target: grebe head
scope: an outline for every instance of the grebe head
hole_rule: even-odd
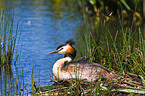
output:
[[[65,44],[62,44],[57,47],[56,50],[49,53],[47,54],[59,53],[60,54],[64,54],[66,58],[67,57],[71,57],[73,61],[73,59],[74,59],[76,55],[76,51],[74,47],[72,45],[76,44],[75,43],[72,39],[67,41],[66,40]]]

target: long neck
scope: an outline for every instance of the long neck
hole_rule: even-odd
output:
[[[74,51],[70,53],[64,55],[64,57],[69,57],[73,60],[76,56],[76,51],[77,50],[73,49]]]
[[[60,54],[64,54],[64,57],[69,57],[73,60],[76,56],[77,51],[76,51],[74,47],[69,44],[68,43],[65,47],[64,45],[64,50],[60,52]]]
[[[71,62],[75,57],[75,56],[70,54],[68,55],[64,55],[64,58],[68,57],[71,58]]]
[[[58,73],[59,71],[59,74],[61,70],[65,63],[65,62],[69,62],[72,61],[72,58],[68,57],[67,57],[57,60],[53,67],[53,74],[56,76]]]
[[[69,62],[73,60],[72,59],[71,57],[64,57],[66,58],[62,58],[56,61],[57,62],[53,65],[55,65],[59,67],[63,67],[65,63],[65,62]]]

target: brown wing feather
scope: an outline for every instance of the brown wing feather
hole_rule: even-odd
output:
[[[74,76],[81,76],[78,78],[84,79],[88,79],[86,80],[90,82],[91,80],[95,81],[100,78],[104,78],[109,79],[113,77],[112,73],[111,75],[112,72],[110,70],[103,66],[99,64],[91,62],[87,62],[83,61],[85,62],[81,61],[82,62],[76,61],[72,61],[70,62],[66,62],[62,68],[62,70],[64,73],[67,72],[65,73],[69,72],[72,77],[70,78],[75,79],[76,77]],[[78,75],[75,75],[76,74]]]
[[[73,61],[69,62],[66,62],[62,69],[63,70],[67,71],[66,70],[70,71],[68,70],[72,71],[75,69],[73,68],[82,69],[82,68],[89,69],[95,69],[99,67],[101,67],[99,68],[107,71],[107,72],[111,72],[109,69],[99,64],[91,62],[79,61]]]

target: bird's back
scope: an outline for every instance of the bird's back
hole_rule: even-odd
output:
[[[70,73],[70,79],[72,76],[72,79],[78,78],[79,79],[87,79],[87,81],[94,81],[98,79],[103,77],[106,78],[104,77],[109,76],[111,71],[105,67],[99,64],[91,62],[79,61],[70,61],[72,62],[68,62],[62,67],[62,71],[69,73]]]

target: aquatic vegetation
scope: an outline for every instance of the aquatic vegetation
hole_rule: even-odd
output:
[[[144,77],[144,47],[143,36],[142,36],[140,28],[139,28],[137,32],[139,32],[136,38],[136,33],[132,32],[132,30],[130,29],[126,29],[126,31],[121,23],[121,28],[117,30],[116,34],[114,35],[113,36],[108,27],[107,29],[106,26],[99,24],[101,25],[96,27],[94,26],[90,26],[89,23],[88,18],[83,25],[85,26],[81,26],[79,30],[78,41],[78,45],[77,49],[81,51],[77,51],[82,58],[82,56],[89,57],[91,61],[96,62],[102,64],[102,65],[107,67],[111,70],[115,72],[114,74],[116,74],[116,78],[110,79],[110,82],[105,79],[100,78],[97,82],[90,82],[75,80],[77,81],[71,80],[67,80],[61,84],[57,83],[53,84],[52,86],[48,86],[44,87],[38,86],[37,83],[39,82],[39,85],[41,81],[37,81],[35,81],[35,84],[37,92],[39,92],[35,94],[44,95],[95,95],[122,95],[145,94]],[[52,82],[50,81],[42,81],[45,82]],[[103,33],[99,35],[99,32]],[[92,25],[95,23],[91,23]],[[107,35],[104,34],[109,34]],[[117,36],[119,35],[120,37]]]
[[[109,81],[104,80],[101,78],[96,82],[95,83],[76,80],[75,82],[72,80],[68,80],[62,83],[63,84],[56,83],[51,86],[47,86],[45,87],[37,86],[36,89],[38,93],[35,94],[44,95],[42,94],[49,95],[121,95],[126,94],[124,95],[130,94],[128,95],[139,94],[145,94],[145,79],[144,81],[145,71],[144,61],[145,55],[145,48],[144,50],[145,45],[142,30],[140,27],[136,29],[132,27],[134,22],[132,21],[130,26],[129,27],[125,27],[123,23],[124,23],[122,18],[122,12],[124,11],[120,12],[118,12],[118,14],[119,21],[111,23],[108,22],[109,18],[108,20],[100,19],[99,15],[96,13],[101,9],[96,9],[96,0],[87,0],[87,2],[91,3],[93,7],[92,6],[94,13],[96,16],[94,17],[89,15],[88,13],[92,14],[93,12],[92,12],[85,7],[82,7],[85,9],[81,9],[80,12],[82,12],[84,18],[80,25],[78,25],[78,39],[77,37],[78,42],[76,47],[77,49],[77,58],[82,57],[89,57],[91,62],[96,62],[104,66],[105,66],[116,73],[118,77]],[[121,0],[121,1],[127,9],[129,13],[129,11],[131,7],[127,4],[125,0]],[[84,1],[78,0],[79,4],[82,6],[84,5]],[[37,81],[35,84],[39,83],[40,86],[41,81]],[[100,7],[105,8],[107,7],[102,6]],[[106,2],[104,1],[97,1],[100,2]],[[108,12],[108,16],[110,13],[112,12]],[[120,2],[118,1],[112,1],[115,2]],[[119,15],[119,13],[121,13],[121,15]],[[52,81],[48,81],[46,82],[50,82]]]
[[[20,94],[20,92],[22,92],[17,90],[21,90],[21,81],[19,77],[19,74],[17,68],[17,63],[18,57],[16,49],[17,48],[16,45],[18,37],[17,38],[18,31],[19,29],[17,24],[16,29],[14,29],[14,16],[13,12],[11,13],[7,10],[6,3],[6,2],[3,3],[3,7],[0,11],[1,15],[0,18],[0,75],[1,73],[0,78],[1,78],[0,83],[0,95],[5,96],[3,95],[7,96],[13,94]],[[12,65],[15,66],[17,74],[17,78],[14,78],[13,76]],[[15,82],[17,83],[14,83]]]
[[[101,23],[100,23],[97,25],[91,22],[91,26],[89,25],[90,21],[89,23],[85,23],[79,31],[79,39],[78,37],[79,43],[78,45],[80,50],[80,55],[82,56],[91,57],[91,59],[92,61],[101,63],[106,66],[108,65],[110,69],[114,69],[116,71],[126,71],[135,73],[139,75],[145,75],[143,70],[144,70],[145,66],[144,68],[144,47],[145,45],[142,33],[140,28],[139,28],[133,32],[133,29],[128,28],[124,28],[122,24],[120,28],[120,29],[113,30],[109,29],[109,27],[108,25],[104,25]],[[88,19],[85,19],[85,22],[88,22]]]
[[[99,63],[103,66],[105,66],[111,70],[121,75],[117,78],[106,82],[106,80],[101,78],[95,83],[91,82],[80,81],[76,79],[76,81],[70,80],[65,81],[61,84],[55,82],[51,87],[49,83],[54,81],[35,81],[33,77],[33,64],[31,60],[31,84],[24,85],[24,80],[23,67],[22,70],[22,74],[20,78],[20,74],[18,71],[17,66],[18,54],[15,55],[16,51],[16,45],[18,30],[14,31],[13,24],[14,20],[13,19],[13,14],[7,14],[6,11],[1,11],[1,24],[0,31],[1,29],[0,38],[0,54],[1,70],[0,68],[1,76],[1,81],[0,85],[1,95],[25,95],[24,92],[26,90],[26,86],[30,86],[33,88],[27,91],[32,91],[31,94],[34,95],[38,94],[39,95],[97,95],[107,95],[130,94],[134,93],[137,94],[145,94],[145,82],[144,78],[145,74],[144,58],[145,54],[144,39],[142,34],[142,30],[143,29],[139,28],[134,31],[133,24],[127,28],[123,26],[123,22],[122,17],[123,16],[130,17],[130,12],[133,12],[131,7],[125,0],[121,0],[124,6],[121,10],[122,15],[119,15],[120,20],[112,23],[107,22],[111,19],[106,19],[111,15],[115,13],[108,9],[111,7],[106,7],[102,6],[98,7],[96,6],[96,0],[87,0],[93,7],[93,11],[86,8],[80,11],[86,10],[82,13],[84,17],[82,22],[78,26],[78,43],[76,47],[78,51],[76,52],[78,53],[77,58],[82,57],[89,57],[90,61]],[[13,73],[10,69],[13,64],[15,67],[17,78],[13,78]],[[40,82],[47,82],[48,86],[42,88]],[[96,17],[90,16],[90,14],[94,13]],[[102,10],[107,12],[100,15]],[[102,1],[97,1],[98,3],[103,5]],[[99,16],[103,16],[103,20],[101,17],[101,20]],[[11,81],[16,81],[16,84],[15,84]],[[77,0],[81,3],[83,3],[79,0]],[[113,25],[115,27],[109,27]],[[118,1],[112,1],[115,2],[120,2]],[[127,11],[124,9],[126,7]],[[110,1],[105,1],[108,2]],[[137,11],[138,13],[138,8]],[[141,17],[136,17],[139,18]],[[31,59],[32,60],[33,56]],[[38,85],[39,82],[39,87]]]
[[[133,19],[136,25],[138,25],[142,23],[143,15],[142,16],[143,12],[143,1],[139,0],[134,0],[130,1],[126,0],[116,0],[112,1],[108,0],[78,0],[78,2],[81,14],[84,16],[85,15],[94,16],[98,19],[104,18],[107,22],[110,18],[111,19],[118,17],[118,12],[123,14],[121,15],[124,21],[124,24],[130,23],[131,25]]]
[[[91,61],[96,62],[105,66],[111,70],[120,74],[124,76],[130,74],[135,74],[131,76],[129,76],[129,78],[137,76],[138,79],[140,79],[139,81],[142,81],[143,87],[144,83],[144,79],[140,78],[144,78],[145,74],[145,68],[144,64],[145,52],[144,48],[145,46],[144,40],[143,33],[142,29],[140,27],[136,29],[133,25],[134,21],[132,21],[131,25],[126,27],[124,26],[122,18],[118,12],[118,18],[119,18],[118,22],[110,23],[107,21],[99,18],[98,16],[99,20],[94,16],[90,17],[87,13],[83,13],[84,19],[83,24],[79,27],[78,34],[78,45],[77,49],[79,49],[79,56],[77,57],[82,56],[89,57]],[[127,86],[129,86],[124,83],[119,82],[121,83],[118,85],[120,88],[116,90],[113,91],[115,92],[127,92],[135,93],[135,90],[128,87],[127,89],[125,88],[121,88],[120,84],[122,84]],[[141,88],[137,91],[136,89],[136,92],[140,94],[144,94],[144,87]],[[109,94],[113,92],[112,90],[106,91],[105,93],[109,93]],[[120,79],[119,78],[116,82],[108,83],[109,84],[117,83]],[[138,83],[133,85],[138,86]],[[106,87],[105,85],[105,89],[108,89]],[[132,84],[131,82],[128,84]]]

